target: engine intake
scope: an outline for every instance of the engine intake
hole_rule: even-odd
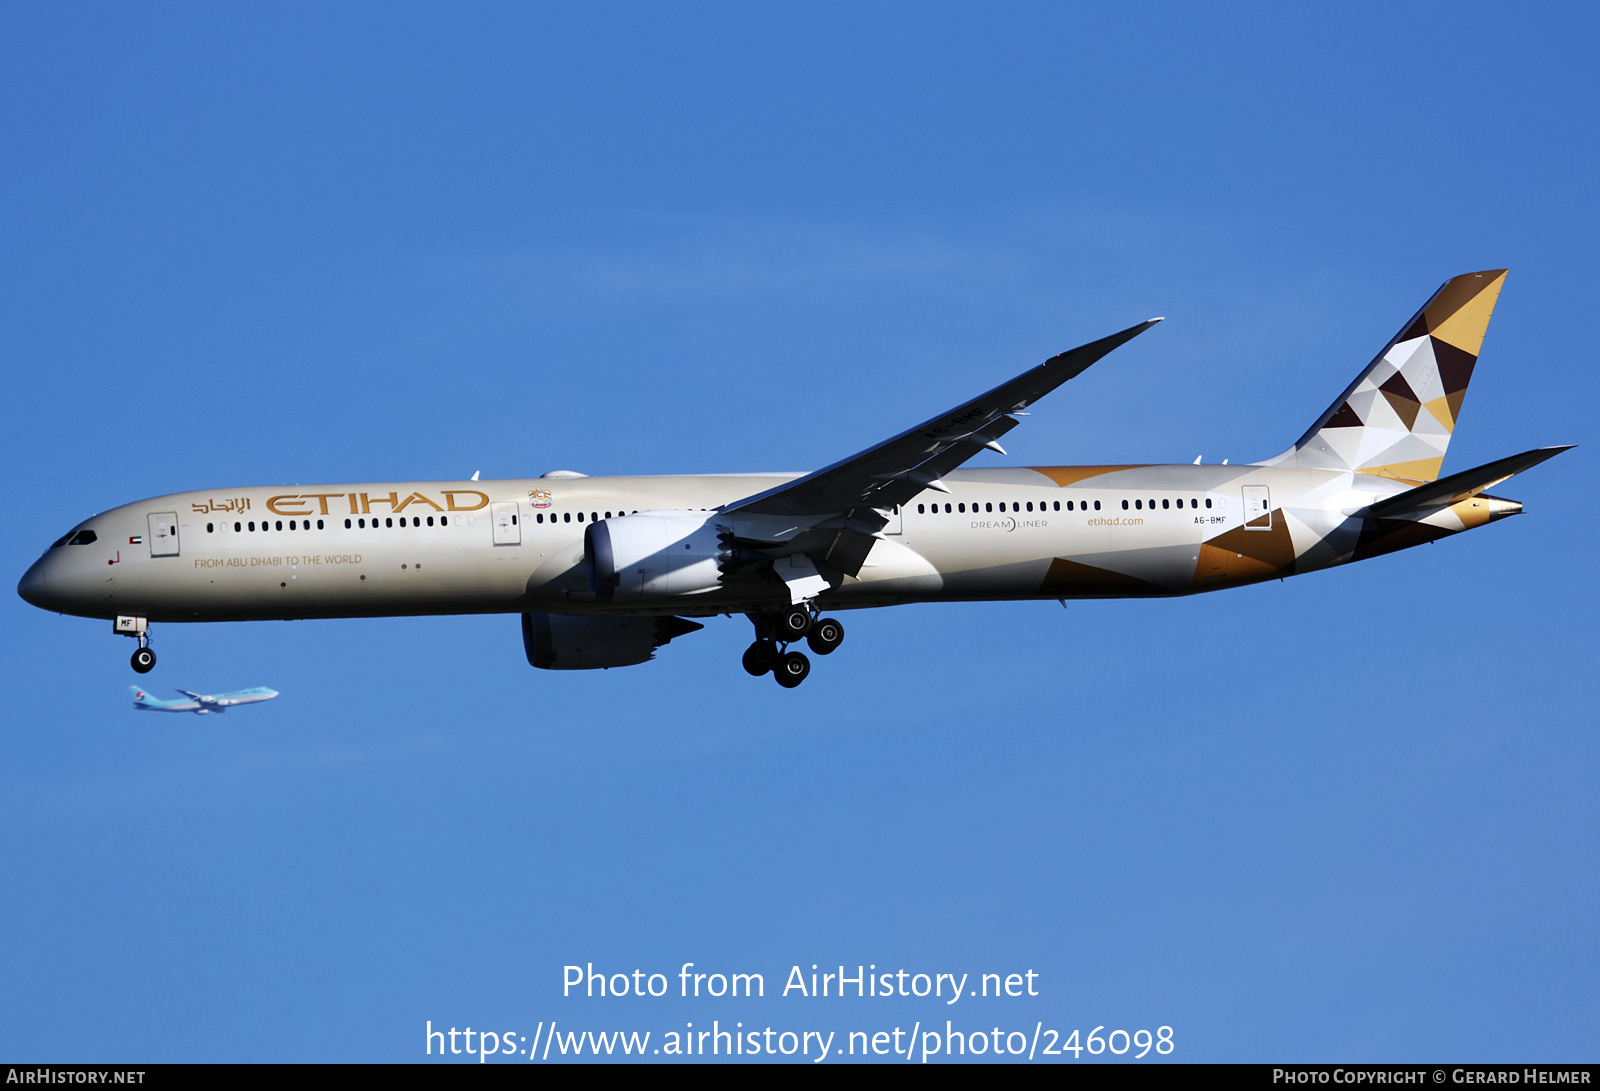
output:
[[[585,532],[584,553],[590,588],[599,600],[610,602],[658,601],[680,595],[714,589],[720,585],[719,556],[723,551],[714,517],[702,512],[680,511],[654,511],[622,516],[590,524]]]

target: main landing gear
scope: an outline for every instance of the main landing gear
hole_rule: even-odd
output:
[[[779,685],[785,688],[795,688],[808,677],[811,667],[809,658],[802,652],[788,650],[789,644],[804,637],[812,652],[818,655],[828,655],[842,643],[844,632],[841,623],[831,618],[816,618],[805,605],[797,605],[777,615],[749,615],[757,630],[757,638],[744,654],[741,664],[750,675],[758,677],[770,671]]]

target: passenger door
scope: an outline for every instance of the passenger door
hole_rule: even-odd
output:
[[[147,516],[148,526],[148,540],[151,557],[179,556],[178,525],[175,513],[152,513]]]
[[[1270,495],[1268,486],[1242,486],[1244,505],[1244,527],[1250,530],[1270,530],[1272,526]]]

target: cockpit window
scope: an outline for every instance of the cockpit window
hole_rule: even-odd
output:
[[[62,546],[66,544],[73,535],[69,532],[68,534],[63,536],[54,542],[52,544],[49,548],[54,549]]]
[[[68,545],[80,545],[91,544],[97,540],[97,534],[92,530],[88,529],[84,529],[71,536]]]

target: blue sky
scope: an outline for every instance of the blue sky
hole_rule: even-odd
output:
[[[1170,319],[1043,402],[1006,441],[1011,464],[1265,459],[1293,441],[1441,281],[1465,270],[1510,267],[1446,470],[1557,442],[1586,445],[1503,487],[1528,514],[1438,545],[1277,584],[1176,601],[922,606],[850,615],[848,642],[793,693],[739,671],[747,623],[721,620],[634,669],[564,675],[528,668],[513,616],[160,627],[152,689],[277,687],[280,700],[224,718],[140,716],[127,702],[129,646],[101,624],[2,602],[7,710],[0,762],[0,1055],[25,1060],[415,1060],[436,1026],[667,1030],[711,1022],[850,1032],[950,1019],[1006,1029],[1173,1026],[1180,1060],[1594,1060],[1597,1002],[1593,507],[1579,487],[1594,448],[1595,14],[1591,7],[1044,5],[83,5],[0,10],[0,324],[10,405],[3,467],[23,496],[0,550],[12,580],[60,533],[95,510],[175,490],[253,483],[816,468],[893,433],[1057,352],[1159,313]],[[771,995],[794,964],[1039,974],[1040,994],[957,1011],[923,1000],[811,1002]],[[561,998],[563,964],[674,974],[685,963],[767,975],[761,1002]]]

